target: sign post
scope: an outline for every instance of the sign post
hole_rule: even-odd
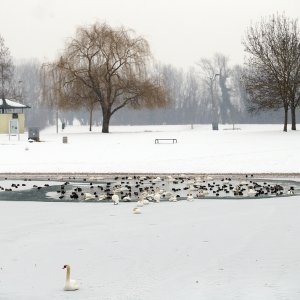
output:
[[[18,140],[20,140],[19,127],[19,123],[18,119],[11,119],[9,122],[9,139],[10,141],[10,137],[14,135],[18,135]]]

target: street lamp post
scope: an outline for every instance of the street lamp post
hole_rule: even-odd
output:
[[[214,130],[218,130],[218,123],[219,119],[218,112],[218,107],[217,102],[215,96],[215,85],[216,77],[220,75],[221,74],[215,74],[211,79],[210,77],[211,85],[211,91],[212,109],[212,129]]]

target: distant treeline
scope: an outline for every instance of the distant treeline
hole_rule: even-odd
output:
[[[191,69],[187,71],[182,70],[169,65],[158,65],[156,66],[163,75],[170,95],[170,103],[166,108],[152,109],[143,108],[137,109],[125,107],[112,116],[111,125],[147,125],[151,124],[155,125],[164,124],[208,124],[212,122],[212,117],[211,96],[203,78],[199,73],[197,67]],[[56,120],[57,114],[60,121],[70,125],[72,125],[75,119],[84,125],[89,125],[89,112],[81,108],[77,110],[69,111],[57,111],[56,107],[51,106],[43,102],[40,75],[40,71],[41,65],[36,61],[28,61],[17,64],[15,70],[15,76],[17,81],[22,83],[19,87],[20,101],[32,107],[26,111],[26,122],[28,127],[37,126],[42,128],[56,124]],[[219,106],[219,116],[221,124],[256,123],[282,123],[282,111],[263,111],[258,114],[251,115],[247,110],[247,98],[239,79],[239,74],[241,71],[241,66],[236,66],[228,71],[228,76],[223,84],[223,89],[220,87],[219,78],[216,82],[216,93]],[[100,112],[100,106],[95,106],[93,114],[93,125],[98,126],[102,124],[102,115]]]

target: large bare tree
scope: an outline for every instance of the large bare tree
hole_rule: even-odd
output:
[[[218,77],[218,81],[221,93],[220,110],[221,119],[223,124],[226,123],[230,123],[233,121],[234,117],[233,115],[237,113],[236,107],[232,104],[231,93],[231,88],[228,87],[228,84],[229,78],[231,82],[232,80],[232,70],[229,66],[229,58],[226,56],[220,53],[216,53],[214,56],[214,60],[217,71]]]
[[[228,87],[228,83],[231,76],[231,70],[229,66],[229,59],[224,55],[220,53],[215,53],[212,59],[202,58],[197,64],[200,68],[201,76],[203,81],[207,87],[211,95],[213,121],[216,125],[219,120],[223,123],[228,123],[232,122],[233,114],[236,113],[236,109],[231,101],[231,96],[230,91],[232,90]]]
[[[288,115],[288,110],[291,109],[292,130],[296,130],[296,108],[299,104],[300,96],[299,90],[300,86],[300,39],[298,21],[287,17],[284,15],[274,15],[270,17],[262,19],[260,22],[249,27],[244,42],[245,50],[249,55],[245,62],[245,72],[243,78],[246,90],[249,96],[250,110],[254,111],[284,108],[284,131],[287,131]]]
[[[149,108],[165,106],[168,101],[166,93],[161,80],[159,76],[151,76],[148,67],[151,56],[149,46],[145,39],[135,34],[132,30],[128,30],[124,28],[113,28],[106,24],[96,23],[90,26],[78,28],[75,37],[68,42],[63,52],[57,61],[47,66],[52,75],[55,69],[55,76],[49,77],[57,79],[52,82],[58,102],[58,106],[65,106],[66,101],[74,101],[74,97],[78,102],[85,103],[83,102],[93,103],[95,98],[99,103],[102,111],[102,133],[108,133],[110,120],[112,115],[119,110],[128,105],[138,108],[144,106]]]
[[[204,83],[207,87],[209,91],[211,100],[211,105],[212,125],[214,130],[218,130],[219,119],[220,105],[219,98],[217,92],[216,84],[217,78],[220,74],[214,60],[209,59],[205,58],[203,58],[197,63],[200,68],[201,76],[201,77]]]

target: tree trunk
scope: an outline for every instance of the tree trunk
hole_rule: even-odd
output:
[[[105,113],[103,110],[103,118],[102,129],[102,133],[109,133],[109,124],[111,115],[109,111],[105,111]]]
[[[229,90],[226,85],[226,77],[220,75],[219,78],[219,83],[221,90],[222,97],[221,95],[221,97],[222,101],[220,106],[221,120],[221,121],[223,124],[230,123],[232,122],[233,106],[231,102],[229,91]]]
[[[92,131],[92,127],[93,117],[93,111],[91,108],[89,118],[89,123],[90,127],[89,125],[89,131]]]
[[[291,107],[291,122],[292,122],[291,126],[291,130],[296,130],[296,109],[293,104]]]
[[[287,132],[287,128],[288,118],[288,109],[286,106],[284,109],[284,127],[283,131]]]

